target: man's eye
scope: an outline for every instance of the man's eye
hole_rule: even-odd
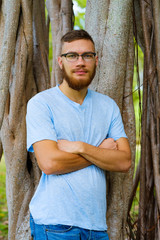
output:
[[[72,59],[74,59],[78,56],[75,54],[69,54],[68,53],[67,58]]]
[[[85,54],[84,57],[85,59],[89,59],[93,58],[93,55],[91,54]]]

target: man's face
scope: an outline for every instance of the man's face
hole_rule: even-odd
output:
[[[63,75],[64,80],[68,83],[69,87],[73,89],[78,91],[88,87],[95,75],[96,69],[96,67],[98,63],[98,59],[99,58],[95,57],[91,60],[84,61],[82,57],[79,57],[76,61],[72,62],[68,61],[65,57],[59,57],[58,61],[59,63],[60,68],[62,69]],[[82,39],[80,40],[76,40],[69,43],[65,42],[62,47],[62,54],[71,53],[76,53],[81,55],[82,54],[86,52],[95,52],[95,49],[93,43],[89,40]]]

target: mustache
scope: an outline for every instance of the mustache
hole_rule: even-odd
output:
[[[85,68],[80,67],[80,68],[73,69],[72,71],[73,73],[79,71],[83,71],[87,73],[89,71]]]

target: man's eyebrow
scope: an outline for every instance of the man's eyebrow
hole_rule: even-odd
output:
[[[75,54],[79,54],[77,52],[69,51],[71,52],[66,52],[66,54],[70,53]]]

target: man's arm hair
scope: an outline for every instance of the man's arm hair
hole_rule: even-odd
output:
[[[48,175],[53,174],[63,174],[71,172],[82,169],[91,165],[93,164],[80,155],[66,152],[59,149],[56,141],[48,140],[43,140],[33,144],[33,147],[38,164],[40,168],[44,173]]]
[[[51,174],[63,174],[75,171],[89,166],[93,164],[93,163],[84,158],[84,157],[74,153],[70,153],[66,151],[66,148],[68,148],[68,144],[73,145],[73,147],[75,142],[71,142],[66,140],[59,140],[58,143],[54,141],[50,140],[43,140],[33,144],[33,146],[35,154],[38,164],[40,168],[44,173],[48,175]],[[117,149],[117,145],[115,141],[114,140],[110,138],[111,139],[106,139],[100,144],[99,148],[102,148]]]
[[[86,159],[104,170],[110,171],[123,172],[128,172],[131,166],[131,152],[128,140],[127,138],[121,138],[116,141],[117,145],[117,150],[104,148],[98,148],[93,146],[86,143],[82,143],[80,149],[77,153],[84,157]]]
[[[127,138],[121,138],[116,141],[117,146],[117,150],[112,148],[113,147],[106,147],[107,139],[103,141],[103,143],[98,147],[96,147],[86,143],[80,141],[72,142],[65,140],[61,140],[63,141],[62,150],[68,152],[78,154],[80,155],[93,164],[104,170],[111,171],[123,172],[127,172],[129,169],[131,165],[131,153],[128,140]]]

